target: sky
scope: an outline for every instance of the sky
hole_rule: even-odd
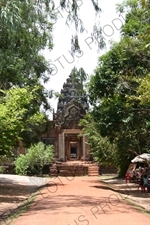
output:
[[[110,46],[109,42],[112,40],[117,42],[120,38],[120,30],[123,23],[124,25],[124,16],[116,12],[116,4],[124,2],[121,0],[99,0],[99,5],[102,10],[99,16],[96,16],[95,12],[92,6],[91,0],[77,0],[80,10],[79,14],[83,22],[86,29],[85,33],[79,34],[79,42],[81,46],[82,54],[77,54],[77,52],[73,58],[70,52],[71,50],[71,38],[75,31],[73,24],[68,27],[65,23],[66,23],[66,18],[67,12],[65,11],[62,12],[59,5],[59,0],[55,0],[56,4],[55,10],[58,11],[59,18],[54,26],[53,35],[53,40],[54,46],[52,51],[46,50],[43,53],[46,59],[50,61],[51,66],[54,70],[50,78],[50,81],[44,87],[49,90],[51,89],[56,92],[60,92],[64,83],[70,74],[74,66],[78,68],[82,67],[89,76],[93,73],[97,65],[98,61],[98,57],[108,51]],[[106,45],[105,49],[98,51],[97,43],[98,39],[93,42],[91,36],[93,25],[95,22],[102,27],[102,32]],[[49,99],[50,106],[56,111],[57,107],[57,98]],[[50,119],[52,114],[49,114]]]

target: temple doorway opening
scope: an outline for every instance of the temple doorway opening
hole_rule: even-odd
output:
[[[77,159],[77,142],[70,142],[70,158],[73,159],[71,158],[76,159]]]

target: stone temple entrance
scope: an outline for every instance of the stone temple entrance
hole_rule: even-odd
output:
[[[65,137],[65,150],[66,160],[78,160],[82,158],[83,154],[82,138],[81,137],[79,138],[78,139],[77,134],[66,134]]]
[[[65,136],[65,150],[66,160],[78,160],[82,158],[83,154],[82,137],[78,137],[78,133],[74,134],[76,133],[66,133]],[[72,132],[68,130],[67,132]]]
[[[81,87],[82,85],[79,80],[75,81],[71,73],[69,77],[66,82],[65,82],[61,91],[60,96],[58,100],[57,109],[56,113],[53,113],[53,122],[52,120],[53,127],[50,128],[50,132],[45,135],[51,139],[51,143],[53,140],[54,146],[55,156],[56,160],[63,162],[77,160],[86,160],[89,154],[89,149],[87,144],[86,146],[86,139],[83,133],[83,127],[79,126],[79,121],[84,118],[87,108],[88,110],[87,98],[85,93]],[[80,87],[80,90],[77,88]]]
[[[78,160],[85,159],[86,151],[87,149],[85,143],[85,138],[83,134],[81,136],[81,130],[79,129],[66,129],[62,130],[61,134],[59,134],[58,142],[59,144],[59,159],[61,159],[63,161],[74,160]],[[80,137],[79,135],[80,133]]]

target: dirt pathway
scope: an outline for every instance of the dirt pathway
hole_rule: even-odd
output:
[[[38,194],[38,196],[31,206],[27,212],[23,214],[18,218],[13,221],[12,225],[79,225],[100,225],[98,224],[110,225],[110,224],[114,225],[118,224],[119,225],[150,225],[150,219],[147,215],[142,213],[135,209],[123,199],[120,195],[115,192],[110,190],[109,188],[99,181],[98,177],[81,177],[69,178],[62,177],[58,178],[50,179],[49,185],[41,190]]]

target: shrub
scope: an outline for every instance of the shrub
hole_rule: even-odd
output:
[[[6,155],[0,155],[0,174],[3,174],[5,172],[5,168],[4,165],[7,160],[7,159]]]
[[[17,158],[15,162],[15,170],[17,174],[23,175],[27,175],[29,172],[29,171],[38,175],[40,175],[42,174],[42,170],[44,166],[44,165],[49,164],[52,162],[53,158],[53,146],[51,145],[47,145],[47,147],[44,143],[40,142],[38,144],[34,145],[31,146],[27,151],[26,155],[22,155],[22,154],[18,157]]]
[[[27,173],[28,167],[29,169],[30,160],[28,160],[28,156],[26,155],[20,154],[19,157],[18,156],[15,162],[15,169],[16,173],[22,175],[26,175]]]
[[[0,166],[0,174],[3,174],[5,170],[3,166]]]

